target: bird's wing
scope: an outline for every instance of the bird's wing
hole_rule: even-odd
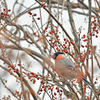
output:
[[[62,60],[63,64],[69,68],[70,69],[75,68],[75,66],[72,61],[70,61],[66,56],[65,59]]]

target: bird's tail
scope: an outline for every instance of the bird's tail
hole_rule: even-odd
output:
[[[93,85],[89,82],[83,77],[82,79],[91,86]]]

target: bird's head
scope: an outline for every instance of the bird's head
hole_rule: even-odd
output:
[[[58,56],[63,55],[65,54],[62,52],[57,52],[53,54],[53,59],[57,59]]]

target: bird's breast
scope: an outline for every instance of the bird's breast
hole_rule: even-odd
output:
[[[69,68],[65,62],[64,60],[57,60],[55,63],[55,67],[57,68],[57,72],[58,74],[63,76],[64,77],[69,78],[67,79],[72,79],[76,77],[77,71],[76,73],[75,68],[71,67],[73,68]]]

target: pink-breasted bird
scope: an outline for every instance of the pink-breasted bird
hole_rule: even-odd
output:
[[[79,77],[84,80],[84,81],[90,85],[92,84],[86,80],[82,75],[80,69],[79,71],[79,67],[75,67],[75,66],[72,61],[71,61],[66,57],[68,56],[65,56],[63,52],[57,52],[55,53],[54,53],[53,57],[55,61],[55,66],[57,70],[56,72],[60,75],[66,78],[71,80],[75,78],[77,78],[78,80]]]

